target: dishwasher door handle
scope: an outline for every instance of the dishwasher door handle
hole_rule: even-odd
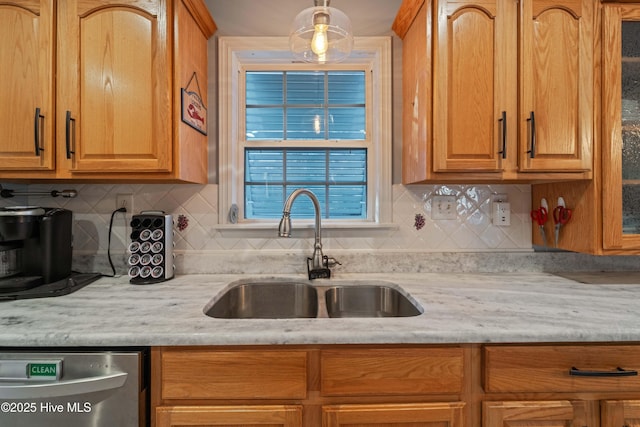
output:
[[[45,383],[27,384],[23,382],[18,384],[14,383],[0,382],[0,398],[5,399],[31,399],[61,397],[67,396],[82,395],[93,392],[105,391],[119,388],[123,386],[127,378],[128,374],[123,372],[118,372],[112,374],[62,381]]]

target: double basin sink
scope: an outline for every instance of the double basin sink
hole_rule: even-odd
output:
[[[376,281],[351,281],[337,282],[330,280],[313,282],[273,279],[245,280],[232,283],[205,306],[204,313],[210,317],[229,319],[274,319],[372,317],[405,317],[416,316],[422,313],[422,308],[407,294],[395,284]]]

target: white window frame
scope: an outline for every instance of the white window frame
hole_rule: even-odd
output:
[[[280,219],[244,219],[244,118],[244,79],[239,78],[245,70],[282,70],[285,63],[289,67],[292,63],[292,57],[289,51],[288,39],[283,37],[220,37],[218,46],[219,66],[218,112],[219,116],[219,148],[218,194],[219,228],[234,229],[262,229],[275,227]],[[333,69],[361,69],[371,73],[371,83],[367,89],[367,103],[371,103],[367,117],[367,136],[362,145],[368,147],[368,190],[367,199],[368,219],[355,220],[323,219],[323,229],[338,228],[349,228],[356,229],[376,227],[388,227],[392,220],[392,62],[390,37],[357,37],[354,41],[354,49],[350,58],[340,64],[328,65],[326,69],[319,65],[298,63],[294,65],[298,70]],[[237,223],[231,222],[229,213],[234,205],[238,209]],[[312,226],[313,220],[296,220],[296,225]],[[329,148],[332,141],[328,141],[322,145]],[[318,146],[318,140],[308,144]],[[350,146],[354,146],[353,141],[348,141]],[[256,146],[255,141],[249,146]]]

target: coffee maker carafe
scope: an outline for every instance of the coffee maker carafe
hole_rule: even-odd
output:
[[[72,255],[72,211],[58,208],[25,207],[0,208],[0,291],[27,289],[66,278],[71,275]]]

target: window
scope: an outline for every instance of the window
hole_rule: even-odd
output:
[[[285,198],[296,188],[306,187],[319,198],[323,218],[367,219],[367,148],[360,148],[361,143],[349,148],[349,141],[366,141],[365,71],[247,71],[245,75],[245,140],[244,219],[280,218]],[[313,205],[309,202],[296,209],[294,216],[314,218]],[[318,141],[317,147],[296,148],[296,141]],[[339,148],[324,148],[328,139],[339,143]],[[264,149],[264,141],[271,141],[275,146]]]
[[[356,44],[356,59],[350,63],[318,66],[291,62],[287,40],[278,38],[262,39],[223,36],[220,40],[220,187],[220,224],[234,222],[227,212],[238,211],[237,222],[246,225],[278,222],[286,197],[297,188],[306,188],[314,192],[320,201],[324,228],[332,223],[355,226],[359,224],[390,222],[391,152],[390,39],[385,37],[368,38]],[[313,205],[306,197],[297,200],[291,213],[293,218],[314,218]]]
[[[282,214],[282,207],[287,196],[297,188],[308,188],[319,198],[323,219],[367,219],[367,154],[366,149],[348,149],[342,148],[328,149],[274,148],[270,149],[252,148],[245,148],[244,210],[246,219],[280,218]],[[313,204],[306,199],[296,200],[296,210],[291,217],[314,218]]]

